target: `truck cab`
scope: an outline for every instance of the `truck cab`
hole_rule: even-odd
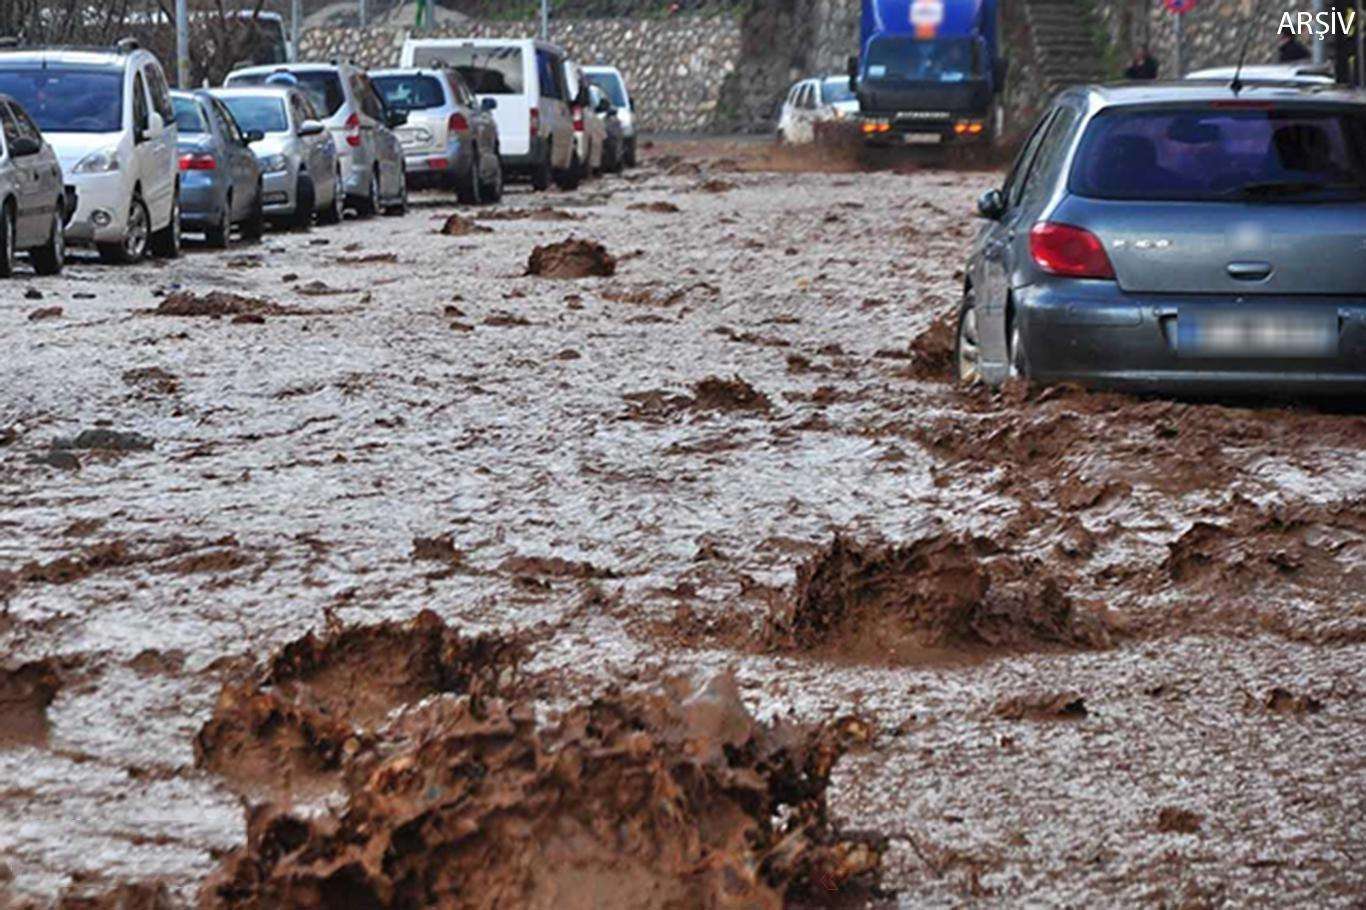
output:
[[[1001,97],[1007,69],[998,44],[997,0],[863,0],[859,55],[850,59],[849,72],[851,87],[858,96],[862,135],[868,143],[879,144],[990,143],[1005,131]]]

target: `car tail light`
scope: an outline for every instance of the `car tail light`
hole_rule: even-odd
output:
[[[1098,237],[1089,231],[1072,225],[1049,222],[1042,222],[1031,228],[1029,242],[1030,254],[1037,266],[1044,271],[1055,275],[1079,278],[1114,279],[1115,275],[1110,261]]]
[[[361,144],[361,123],[358,113],[354,112],[345,120],[346,142],[352,147],[359,147]]]
[[[179,156],[179,167],[180,171],[197,170],[215,170],[217,165],[215,157],[211,154],[205,153],[189,153]]]
[[[573,108],[573,129],[577,132],[583,132],[584,128],[583,109],[580,105]]]
[[[533,138],[539,134],[539,108],[532,107],[529,111],[529,133]]]
[[[451,114],[448,120],[448,130],[454,132],[467,132],[469,129],[469,123],[463,113],[457,112]]]

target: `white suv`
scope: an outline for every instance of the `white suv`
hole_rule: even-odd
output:
[[[66,229],[67,243],[94,245],[105,262],[126,263],[141,259],[149,251],[164,258],[180,254],[179,177],[175,118],[165,76],[155,56],[127,41],[108,51],[49,49],[0,49],[0,92],[17,99],[39,126],[57,154],[69,188],[73,189],[78,205]]]

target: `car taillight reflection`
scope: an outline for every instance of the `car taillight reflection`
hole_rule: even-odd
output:
[[[1110,261],[1098,237],[1089,231],[1072,225],[1050,222],[1040,222],[1031,229],[1029,241],[1030,254],[1037,266],[1045,272],[1055,275],[1078,278],[1115,279],[1115,274]]]
[[[353,112],[345,121],[346,141],[351,147],[359,147],[361,143],[361,123],[358,113]]]
[[[469,129],[469,124],[467,119],[461,112],[456,112],[451,114],[448,120],[448,130],[455,132],[467,132]]]
[[[216,170],[216,159],[212,154],[204,153],[197,154],[182,154],[179,159],[179,167],[180,171]]]

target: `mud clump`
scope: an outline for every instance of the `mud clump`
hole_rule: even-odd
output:
[[[491,233],[492,229],[478,224],[473,221],[458,214],[452,214],[445,221],[442,226],[438,229],[438,233],[449,236],[464,236],[479,233]]]
[[[676,204],[665,201],[655,201],[646,203],[632,203],[626,207],[630,210],[641,211],[658,214],[672,214],[679,213],[681,210]]]
[[[541,206],[534,208],[519,208],[499,209],[481,212],[475,216],[477,220],[529,220],[552,221],[576,221],[583,220],[582,216],[563,209],[546,206]]]
[[[0,746],[40,743],[46,739],[47,727],[46,711],[61,688],[61,680],[55,664],[47,659],[22,664],[11,668],[0,666]]]
[[[535,247],[530,255],[525,274],[551,278],[567,279],[589,277],[606,277],[615,274],[617,261],[603,245],[594,241],[570,238],[560,242]]]
[[[745,710],[733,677],[721,676],[700,687],[677,682],[660,691],[606,695],[538,727],[531,704],[519,700],[459,698],[410,713],[388,728],[381,759],[350,775],[345,810],[329,817],[299,816],[278,805],[259,806],[249,812],[247,844],[227,857],[199,895],[204,910],[290,910],[340,905],[369,908],[445,907],[550,907],[646,910],[685,907],[781,908],[790,899],[872,883],[879,870],[884,843],[878,837],[843,835],[829,819],[826,796],[831,771],[845,743],[835,726],[810,729],[758,722]]]
[[[1155,827],[1158,832],[1167,833],[1195,834],[1200,830],[1203,820],[1203,816],[1194,811],[1172,806],[1166,806],[1159,809]]]
[[[759,391],[747,381],[738,376],[727,379],[709,376],[693,385],[693,407],[702,410],[737,411],[751,411],[766,412],[771,409],[771,402],[767,395]]]
[[[246,315],[273,315],[281,313],[281,309],[277,304],[261,298],[251,297],[223,291],[211,291],[201,295],[188,291],[177,291],[166,296],[154,311],[156,315],[186,317],[216,317]]]
[[[704,181],[693,187],[693,192],[700,192],[716,194],[725,193],[730,191],[736,189],[737,185],[730,181],[718,178],[712,178]]]
[[[955,324],[956,320],[954,313],[948,312],[942,314],[912,340],[909,347],[911,362],[907,371],[910,377],[921,380],[950,381],[954,379]]]
[[[102,428],[96,428],[83,431],[74,437],[54,440],[52,444],[53,449],[66,450],[77,449],[114,451],[112,452],[151,451],[154,447],[154,442],[150,439],[134,432],[125,432]]]
[[[418,537],[413,538],[411,558],[415,561],[431,561],[447,563],[459,563],[463,558],[463,554],[455,545],[452,535],[448,534],[430,538]]]
[[[1087,717],[1089,713],[1083,697],[1076,693],[1070,692],[1032,692],[1011,696],[1001,700],[993,707],[993,714],[1001,719],[1013,721],[1030,720],[1075,720]]]
[[[913,656],[921,649],[944,649],[967,646],[1018,647],[1052,643],[1069,646],[1102,646],[1109,643],[1104,626],[1077,610],[1057,579],[1003,554],[990,561],[980,555],[978,543],[958,535],[938,534],[903,544],[856,542],[841,535],[797,569],[792,591],[774,602],[763,637],[770,648],[804,650],[826,649],[858,658],[877,654],[898,658]]]
[[[123,382],[148,394],[169,396],[176,394],[179,390],[179,381],[173,374],[159,367],[153,366],[148,366],[125,370],[121,376]]]
[[[581,579],[607,579],[619,577],[615,572],[597,567],[587,561],[578,561],[552,556],[530,556],[520,555],[505,559],[500,568],[503,572],[517,576],[570,578]]]
[[[96,572],[131,565],[138,560],[123,541],[117,539],[97,544],[78,554],[60,557],[44,564],[33,560],[21,567],[15,575],[20,583],[38,583],[61,585],[78,581]]]

